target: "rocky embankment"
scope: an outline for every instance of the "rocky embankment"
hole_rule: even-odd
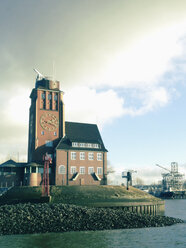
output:
[[[141,215],[135,213],[127,212],[121,209],[97,208],[93,208],[81,207],[73,205],[60,204],[47,204],[27,204],[5,205],[0,207],[0,235],[17,234],[28,234],[35,233],[56,232],[78,231],[93,230],[118,229],[129,228],[158,227],[165,226],[183,222],[182,220],[169,217],[161,216]]]

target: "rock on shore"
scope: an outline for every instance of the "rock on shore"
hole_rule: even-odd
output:
[[[64,204],[48,204],[44,203],[42,204],[26,204],[6,205],[0,206],[0,235],[17,234],[27,234],[36,233],[55,232],[78,231],[92,230],[119,229],[129,228],[158,227],[165,226],[183,222],[182,220],[169,217],[145,215],[128,212],[121,209],[97,208],[90,208]]]

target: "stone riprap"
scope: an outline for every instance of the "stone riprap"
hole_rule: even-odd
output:
[[[90,208],[64,204],[50,204],[44,203],[42,204],[25,204],[5,205],[0,207],[0,235],[25,234],[37,233],[56,232],[78,231],[95,230],[102,230],[131,228],[160,227],[184,222],[182,220],[169,217],[161,216],[144,215],[133,213],[120,209],[98,208]]]

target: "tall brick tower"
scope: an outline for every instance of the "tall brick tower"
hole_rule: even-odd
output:
[[[29,115],[29,132],[28,155],[28,162],[43,163],[43,156],[46,152],[53,157],[55,145],[59,142],[59,138],[63,137],[65,133],[64,106],[63,99],[63,92],[59,90],[60,86],[59,81],[54,81],[47,78],[43,76],[38,72],[35,87],[32,91],[30,96],[31,100],[31,103]]]

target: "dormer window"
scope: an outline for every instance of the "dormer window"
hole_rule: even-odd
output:
[[[72,142],[72,147],[78,147],[78,143],[76,142]]]
[[[94,149],[95,148],[99,148],[99,145],[97,144],[93,144]]]
[[[79,143],[80,147],[85,147],[85,143],[80,143],[80,145]]]

